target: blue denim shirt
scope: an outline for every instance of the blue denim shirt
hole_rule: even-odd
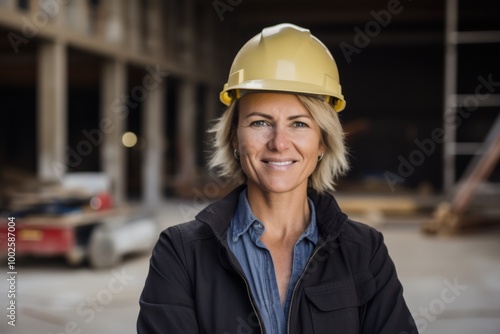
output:
[[[265,225],[254,217],[246,196],[246,189],[240,193],[237,207],[227,234],[227,240],[230,248],[239,262],[249,283],[250,290],[253,295],[267,333],[274,334],[285,334],[287,329],[288,311],[294,286],[302,273],[313,251],[318,239],[318,234],[314,204],[308,199],[311,215],[310,223],[294,247],[292,272],[284,306],[281,302],[272,258],[269,251],[260,239],[265,230]]]

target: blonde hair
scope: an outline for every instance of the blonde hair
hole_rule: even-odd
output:
[[[347,150],[345,144],[345,136],[337,113],[330,104],[314,97],[304,95],[296,94],[303,105],[310,114],[314,121],[319,125],[321,133],[321,142],[325,149],[324,155],[314,171],[309,178],[309,186],[320,193],[334,189],[336,178],[346,173],[349,168],[347,157]],[[218,119],[216,124],[208,131],[214,134],[213,141],[213,145],[214,151],[209,162],[209,167],[215,170],[222,177],[226,177],[234,180],[238,184],[243,184],[246,180],[246,176],[243,171],[238,160],[234,157],[232,143],[237,131],[238,121],[239,99],[231,103],[222,116]]]

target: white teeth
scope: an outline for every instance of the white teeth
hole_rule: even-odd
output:
[[[286,161],[280,162],[274,161],[270,161],[267,163],[274,165],[280,166],[284,166],[292,164],[292,161]]]

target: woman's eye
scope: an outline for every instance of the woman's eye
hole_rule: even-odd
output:
[[[255,121],[251,123],[251,126],[262,127],[267,125],[268,123],[266,121],[260,120],[259,121]]]
[[[297,122],[293,123],[293,126],[296,127],[307,127],[309,126],[305,123],[301,122]]]

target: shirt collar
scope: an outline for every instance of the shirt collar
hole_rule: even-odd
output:
[[[263,225],[253,214],[248,201],[246,193],[246,188],[240,194],[236,210],[234,214],[231,226],[232,230],[233,241],[236,242],[243,234],[247,233],[255,221]],[[318,240],[318,230],[316,222],[316,214],[314,204],[308,196],[308,201],[311,213],[310,222],[308,226],[297,242],[297,243],[305,238],[316,245]]]
[[[246,194],[246,188],[240,193],[237,207],[235,213],[233,217],[232,228],[233,241],[236,242],[243,234],[247,232],[255,221],[258,221],[253,214],[250,207]]]

